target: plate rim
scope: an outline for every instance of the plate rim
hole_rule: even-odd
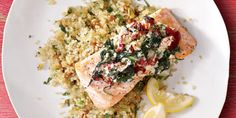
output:
[[[10,101],[10,103],[12,106],[16,115],[20,118],[20,116],[12,99],[12,95],[9,89],[9,86],[7,85],[7,81],[5,73],[5,66],[4,61],[5,63],[4,59],[5,61],[4,57],[5,53],[4,53],[6,49],[5,48],[5,42],[6,38],[5,37],[7,33],[7,30],[6,30],[8,26],[10,17],[13,12],[13,9],[15,5],[17,0],[13,0],[8,13],[7,16],[5,23],[3,32],[2,45],[1,59],[2,73],[2,78],[5,86],[6,92],[7,90],[7,95]]]
[[[228,52],[227,57],[228,58],[227,63],[228,63],[227,66],[228,67],[227,72],[228,70],[226,81],[227,81],[226,84],[224,93],[223,104],[222,102],[221,107],[220,111],[219,111],[217,116],[219,117],[220,116],[226,101],[228,90],[229,75],[230,71],[230,54],[231,52],[230,47],[229,36],[227,28],[223,17],[218,7],[214,1],[215,0],[211,0],[211,1],[213,5],[217,10],[218,13],[217,13],[220,17],[221,22],[222,22],[224,27],[224,31],[226,36],[225,38],[227,38],[227,48]]]

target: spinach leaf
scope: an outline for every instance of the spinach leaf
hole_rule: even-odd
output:
[[[115,62],[119,62],[124,58],[128,58],[131,62],[133,65],[137,59],[137,52],[133,53],[129,53],[125,51],[124,52],[118,53],[117,54],[115,60]]]
[[[115,78],[117,81],[118,82],[125,82],[133,77],[135,73],[134,68],[134,66],[133,65],[129,65],[126,69],[121,72],[119,72]]]
[[[103,71],[97,71],[96,68],[93,72],[92,78],[94,79],[94,80],[98,78],[102,78],[102,75]]]
[[[166,50],[163,55],[163,57],[159,60],[158,67],[156,69],[156,73],[159,73],[163,71],[164,70],[169,69],[170,65],[169,57],[171,54],[172,53],[168,50]]]
[[[180,52],[180,47],[178,46],[172,50],[171,51],[172,54],[175,54],[176,52]]]
[[[102,50],[100,54],[101,60],[103,61],[104,60],[107,53],[107,50]]]
[[[118,72],[117,69],[112,68],[109,72],[108,75],[109,77],[114,76],[116,76]]]
[[[157,48],[159,45],[162,39],[162,37],[158,36],[154,36],[154,35],[150,37],[152,38],[148,39],[151,41],[149,42],[152,48]]]
[[[128,58],[131,62],[133,65],[137,59],[135,56],[131,55],[132,56],[128,56]]]
[[[129,56],[130,54],[124,51],[125,52],[117,53],[116,59],[115,57],[115,62],[118,62],[122,60],[122,58]]]
[[[148,39],[146,40],[143,42],[142,42],[141,46],[141,50],[145,57],[147,57],[149,49],[151,48],[150,41]]]
[[[171,50],[168,50],[168,49],[164,52],[163,56],[160,60],[159,64],[160,68],[159,66],[159,72],[160,72],[166,69],[169,69],[170,65],[170,63],[169,59],[170,55],[175,55],[176,52],[180,52],[180,49],[178,45],[177,47]],[[176,58],[175,64],[176,63],[177,63],[179,59]]]
[[[166,26],[162,24],[160,24],[159,23],[158,28],[162,37],[163,38],[167,36],[166,30]]]
[[[141,45],[141,49],[143,53],[145,56],[146,58],[148,54],[148,52],[151,48],[152,49],[156,49],[159,45],[162,39],[160,36],[153,36],[155,35],[151,36],[151,37],[146,39]]]
[[[108,49],[112,49],[113,51],[114,48],[113,39],[109,40],[108,40],[104,43],[104,47]]]
[[[102,62],[108,62],[112,61],[112,58],[115,52],[111,50],[108,50],[104,49],[100,54],[100,55]]]

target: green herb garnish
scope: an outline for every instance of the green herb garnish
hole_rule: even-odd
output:
[[[84,100],[80,98],[80,100],[79,98],[76,102],[76,106],[80,107],[80,108],[84,107],[85,103],[85,101]]]
[[[67,46],[69,43],[69,41],[68,40],[64,40],[64,42]]]
[[[113,9],[110,5],[107,9],[107,10],[110,14],[113,10]]]
[[[121,19],[121,20],[125,18],[120,14],[116,14],[115,16],[120,19]]]
[[[148,0],[144,0],[144,1],[148,8],[149,6],[150,8],[150,4],[146,1]]]
[[[169,69],[170,65],[169,57],[171,53],[169,52],[171,51],[166,50],[163,55],[163,56],[160,60],[158,64],[158,65],[157,69],[158,73],[163,71],[164,70]]]
[[[88,10],[88,13],[93,16],[95,15],[92,11]]]
[[[152,31],[151,35],[145,36],[145,38],[141,45],[140,49],[136,50],[132,50],[132,48],[127,49],[129,45],[123,44],[118,44],[119,46],[122,45],[123,47],[122,51],[117,51],[115,46],[114,45],[113,39],[109,40],[107,40],[104,44],[104,45],[103,49],[100,54],[101,60],[96,66],[96,67],[93,72],[93,76],[92,77],[94,81],[102,79],[109,79],[108,83],[119,82],[126,82],[132,80],[134,75],[138,72],[140,71],[145,72],[146,70],[145,71],[146,66],[155,66],[152,68],[155,68],[155,72],[151,72],[148,74],[146,74],[145,78],[150,78],[152,77],[157,78],[162,80],[167,78],[169,76],[162,75],[158,75],[162,72],[170,68],[171,64],[169,57],[179,51],[178,47],[171,49],[166,48],[164,52],[159,50],[160,46],[161,43],[164,38],[167,37],[166,30],[166,26],[164,25],[159,24],[155,25],[155,23],[152,27]],[[119,14],[116,14],[115,17],[121,21],[124,20],[123,16]],[[144,33],[151,32],[148,30],[143,30],[142,28],[138,27],[135,29],[144,31]],[[142,89],[142,83],[138,83],[140,84],[136,86],[138,90]],[[126,27],[128,31],[130,30]],[[105,88],[105,90],[107,89],[109,88]]]
[[[62,32],[63,31],[65,33],[67,33],[66,29],[61,23],[59,26]]]
[[[140,92],[142,91],[146,83],[147,82],[141,81],[137,83],[134,89],[135,91]]]
[[[124,18],[121,14],[116,14],[115,17],[119,19],[119,25],[125,25]]]
[[[159,45],[162,39],[160,36],[153,36],[155,35],[151,36],[151,37],[146,39],[141,45],[141,49],[143,53],[145,56],[146,58],[147,56],[147,55],[150,49],[151,50],[158,48]]]
[[[129,80],[129,79],[133,79],[131,78],[135,75],[134,68],[134,67],[135,66],[131,65],[129,66],[121,72],[118,72],[117,76],[113,79],[117,80],[117,82],[125,82]]]
[[[132,55],[130,53],[124,52],[120,52],[122,53],[118,53],[115,59],[116,62],[118,62],[122,60],[122,58]]]
[[[45,81],[42,83],[46,85],[49,84],[52,79],[50,76],[47,80],[48,81]]]
[[[109,95],[113,96],[111,92],[108,90],[111,89],[111,86],[107,86],[103,88],[103,92]]]
[[[57,49],[56,45],[52,45],[53,50],[56,51]]]
[[[69,92],[65,92],[61,95],[66,96],[70,95],[70,93]]]
[[[102,76],[103,71],[94,71],[93,74],[92,78],[101,78]]]
[[[70,7],[67,12],[67,14],[71,14],[73,11],[74,10]]]
[[[106,113],[104,116],[104,118],[111,118],[109,113]]]
[[[70,106],[70,100],[68,99],[66,99],[64,103],[68,106]]]
[[[114,49],[114,47],[113,40],[107,40],[104,45],[105,48],[110,49]]]

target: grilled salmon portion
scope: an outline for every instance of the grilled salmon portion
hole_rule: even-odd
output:
[[[139,81],[144,77],[140,77],[134,76],[134,78],[132,81],[128,82],[114,83],[115,84],[111,86],[107,83],[103,81],[93,81],[91,84],[90,82],[92,78],[91,76],[92,76],[93,71],[97,64],[101,59],[100,58],[100,52],[96,52],[96,53],[92,55],[80,62],[75,64],[76,71],[82,85],[85,87],[88,94],[90,98],[93,102],[96,107],[101,109],[105,109],[110,107],[114,105],[122,99],[126,94],[130,92]]]
[[[175,28],[175,30],[179,31],[181,36],[180,43],[179,41],[180,52],[176,53],[176,57],[179,59],[185,59],[183,58],[190,54],[191,54],[197,44],[196,40],[192,37],[190,33],[184,28],[172,14],[170,10],[166,8],[162,8],[164,9],[160,9],[156,12],[150,15],[156,20],[156,21],[166,25],[170,27]]]
[[[101,79],[96,81],[92,81],[93,79],[93,72],[97,65],[101,60],[101,56],[100,55],[101,51],[99,51],[79,62],[78,61],[75,65],[76,72],[81,83],[85,88],[86,91],[96,107],[102,109],[106,109],[113,106],[117,103],[128,93],[133,89],[138,82],[142,80],[145,75],[146,74],[136,74],[134,75],[132,80],[131,81],[121,82],[114,82],[112,85],[106,82]],[[174,54],[177,58],[182,59],[191,53],[196,45],[196,41],[187,31],[175,18],[172,14],[170,10],[164,8],[159,10],[151,15],[150,16],[155,19],[155,21],[166,25],[173,28],[179,32],[181,36],[179,43],[180,52]]]

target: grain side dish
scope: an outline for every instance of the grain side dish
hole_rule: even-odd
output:
[[[42,64],[37,65],[40,71],[47,63],[49,65],[50,77],[43,83],[55,86],[61,86],[66,90],[62,95],[67,97],[61,105],[65,107],[69,107],[67,117],[72,118],[82,117],[83,118],[135,118],[137,110],[140,108],[139,104],[141,100],[141,96],[144,88],[147,82],[150,78],[155,78],[159,80],[166,80],[170,74],[172,66],[187,55],[191,53],[196,43],[194,39],[189,35],[185,29],[178,25],[169,24],[175,28],[166,25],[161,22],[157,22],[156,19],[161,20],[165,17],[165,20],[172,20],[177,23],[172,17],[171,13],[166,9],[160,10],[150,6],[146,1],[146,5],[137,4],[132,0],[98,0],[91,1],[85,6],[73,7],[69,7],[62,18],[55,22],[57,28],[52,36],[44,46],[40,47],[37,56],[42,60]],[[163,14],[168,16],[161,16]]]

